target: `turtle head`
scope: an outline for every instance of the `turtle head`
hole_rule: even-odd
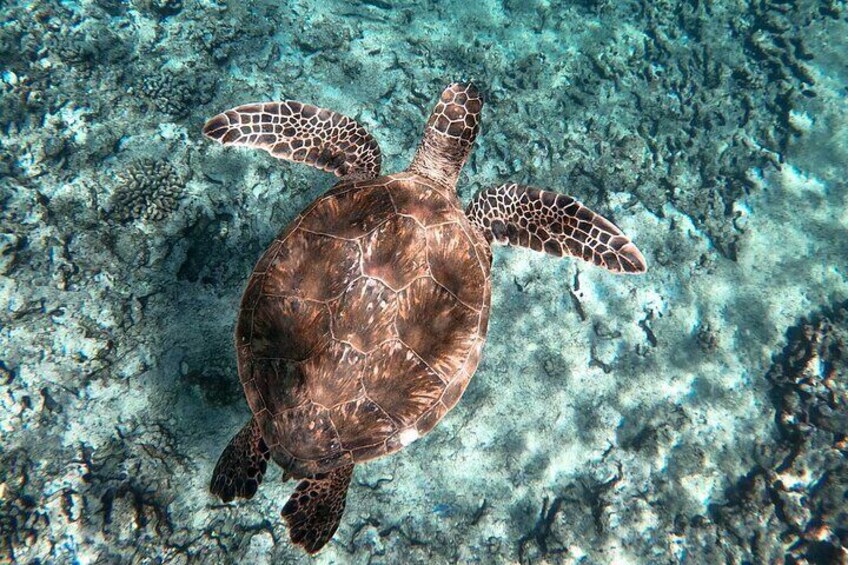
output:
[[[475,86],[470,83],[453,83],[443,91],[427,122],[422,141],[409,167],[410,171],[452,187],[456,184],[459,174],[470,154],[479,129],[479,119],[483,104],[483,100]]]

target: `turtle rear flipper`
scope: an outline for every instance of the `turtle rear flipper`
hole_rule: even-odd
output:
[[[237,497],[250,499],[254,496],[266,470],[270,452],[262,437],[258,423],[253,417],[231,440],[222,453],[213,472],[210,488],[211,492],[221,498],[223,502],[228,502]]]
[[[206,122],[203,129],[204,135],[225,145],[244,146],[263,149],[278,158],[310,165],[340,177],[375,178],[380,175],[381,153],[377,142],[364,128],[351,118],[338,113],[311,105],[289,100],[285,101],[242,105],[217,115]]]
[[[352,475],[353,465],[348,465],[325,473],[307,478],[300,482],[282,510],[282,515],[288,524],[290,537],[293,543],[301,546],[311,554],[317,553],[332,537],[339,525],[346,503],[346,496]]]
[[[626,235],[611,222],[569,196],[512,183],[485,189],[472,201],[466,210],[468,218],[481,229],[489,242],[526,247],[558,256],[574,256],[617,273],[639,274],[645,272],[646,264],[642,254]]]

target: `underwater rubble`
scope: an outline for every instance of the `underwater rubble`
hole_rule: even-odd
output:
[[[566,191],[621,225],[646,254],[647,276],[619,279],[578,264],[508,249],[495,252],[491,326],[480,369],[456,409],[431,433],[400,454],[357,467],[340,530],[315,563],[844,562],[848,557],[846,437],[848,426],[848,272],[843,243],[848,238],[845,99],[848,9],[836,0],[602,1],[387,2],[87,0],[74,3],[5,3],[0,18],[0,126],[0,560],[27,563],[267,563],[308,561],[290,545],[279,512],[294,485],[272,469],[254,500],[220,505],[207,491],[219,452],[249,414],[236,376],[232,332],[243,284],[268,241],[333,180],[317,171],[273,160],[262,152],[224,151],[201,139],[204,119],[243,102],[295,97],[352,115],[379,139],[387,172],[407,166],[434,98],[452,80],[471,77],[486,95],[481,136],[459,182],[464,202],[482,187],[509,180]]]

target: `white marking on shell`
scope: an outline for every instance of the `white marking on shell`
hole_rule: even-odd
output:
[[[406,428],[399,433],[399,440],[402,446],[407,446],[420,437],[420,436],[416,428]]]

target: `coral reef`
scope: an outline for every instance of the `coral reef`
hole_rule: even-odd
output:
[[[184,181],[173,166],[164,161],[146,159],[132,164],[120,175],[119,184],[112,194],[108,207],[108,216],[119,222],[124,223],[139,220],[148,222],[161,221],[176,209],[185,189]]]
[[[197,106],[208,102],[213,98],[215,81],[209,74],[199,74],[193,73],[189,76],[169,70],[165,70],[144,77],[140,86],[140,90],[147,99],[161,112],[177,117],[184,117]]]
[[[828,445],[834,449],[844,449],[848,433],[848,303],[835,306],[790,330],[787,337],[789,343],[767,377],[774,386],[773,396],[777,414],[776,420],[782,436],[788,443],[813,445],[817,447]]]
[[[781,540],[787,549],[785,559],[815,562],[837,562],[848,557],[848,509],[844,503],[848,498],[848,301],[814,316],[787,332],[788,345],[767,377],[774,386],[772,396],[777,414],[776,419],[782,440],[783,457],[775,467],[763,473],[767,491],[776,515],[782,518]]]
[[[848,513],[844,502],[848,493],[848,445],[846,441],[848,410],[848,305],[848,301],[812,315],[787,331],[787,344],[765,376],[773,388],[770,392],[779,434],[777,442],[760,446],[756,455],[756,465],[725,492],[724,500],[710,505],[707,515],[679,523],[678,534],[690,548],[703,544],[692,555],[705,555],[704,548],[714,546],[716,560],[799,563],[842,563],[848,556]]]
[[[0,555],[21,563],[242,562],[306,562],[291,546],[278,512],[293,489],[273,467],[255,499],[222,505],[208,494],[209,475],[224,444],[249,416],[236,374],[231,334],[244,282],[265,246],[334,179],[313,170],[275,161],[265,153],[215,147],[200,137],[205,118],[240,103],[290,97],[345,112],[364,125],[381,144],[385,172],[407,167],[435,96],[448,81],[472,77],[486,97],[479,142],[459,181],[464,202],[480,188],[511,180],[567,192],[619,223],[645,253],[650,269],[644,278],[614,278],[581,265],[508,249],[495,251],[491,326],[481,366],[457,408],[431,433],[397,455],[356,468],[341,529],[314,563],[591,562],[838,562],[845,559],[846,299],[848,295],[845,111],[848,10],[835,0],[599,1],[386,2],[382,1],[208,2],[94,0],[57,3],[6,2],[0,16],[0,430]]]
[[[33,492],[30,480],[34,465],[29,456],[21,449],[15,449],[0,456],[0,484],[2,488],[0,507],[0,553],[12,560],[16,559],[19,553],[25,553],[27,548],[37,543],[39,537],[49,526],[49,519],[37,503],[37,493]]]

